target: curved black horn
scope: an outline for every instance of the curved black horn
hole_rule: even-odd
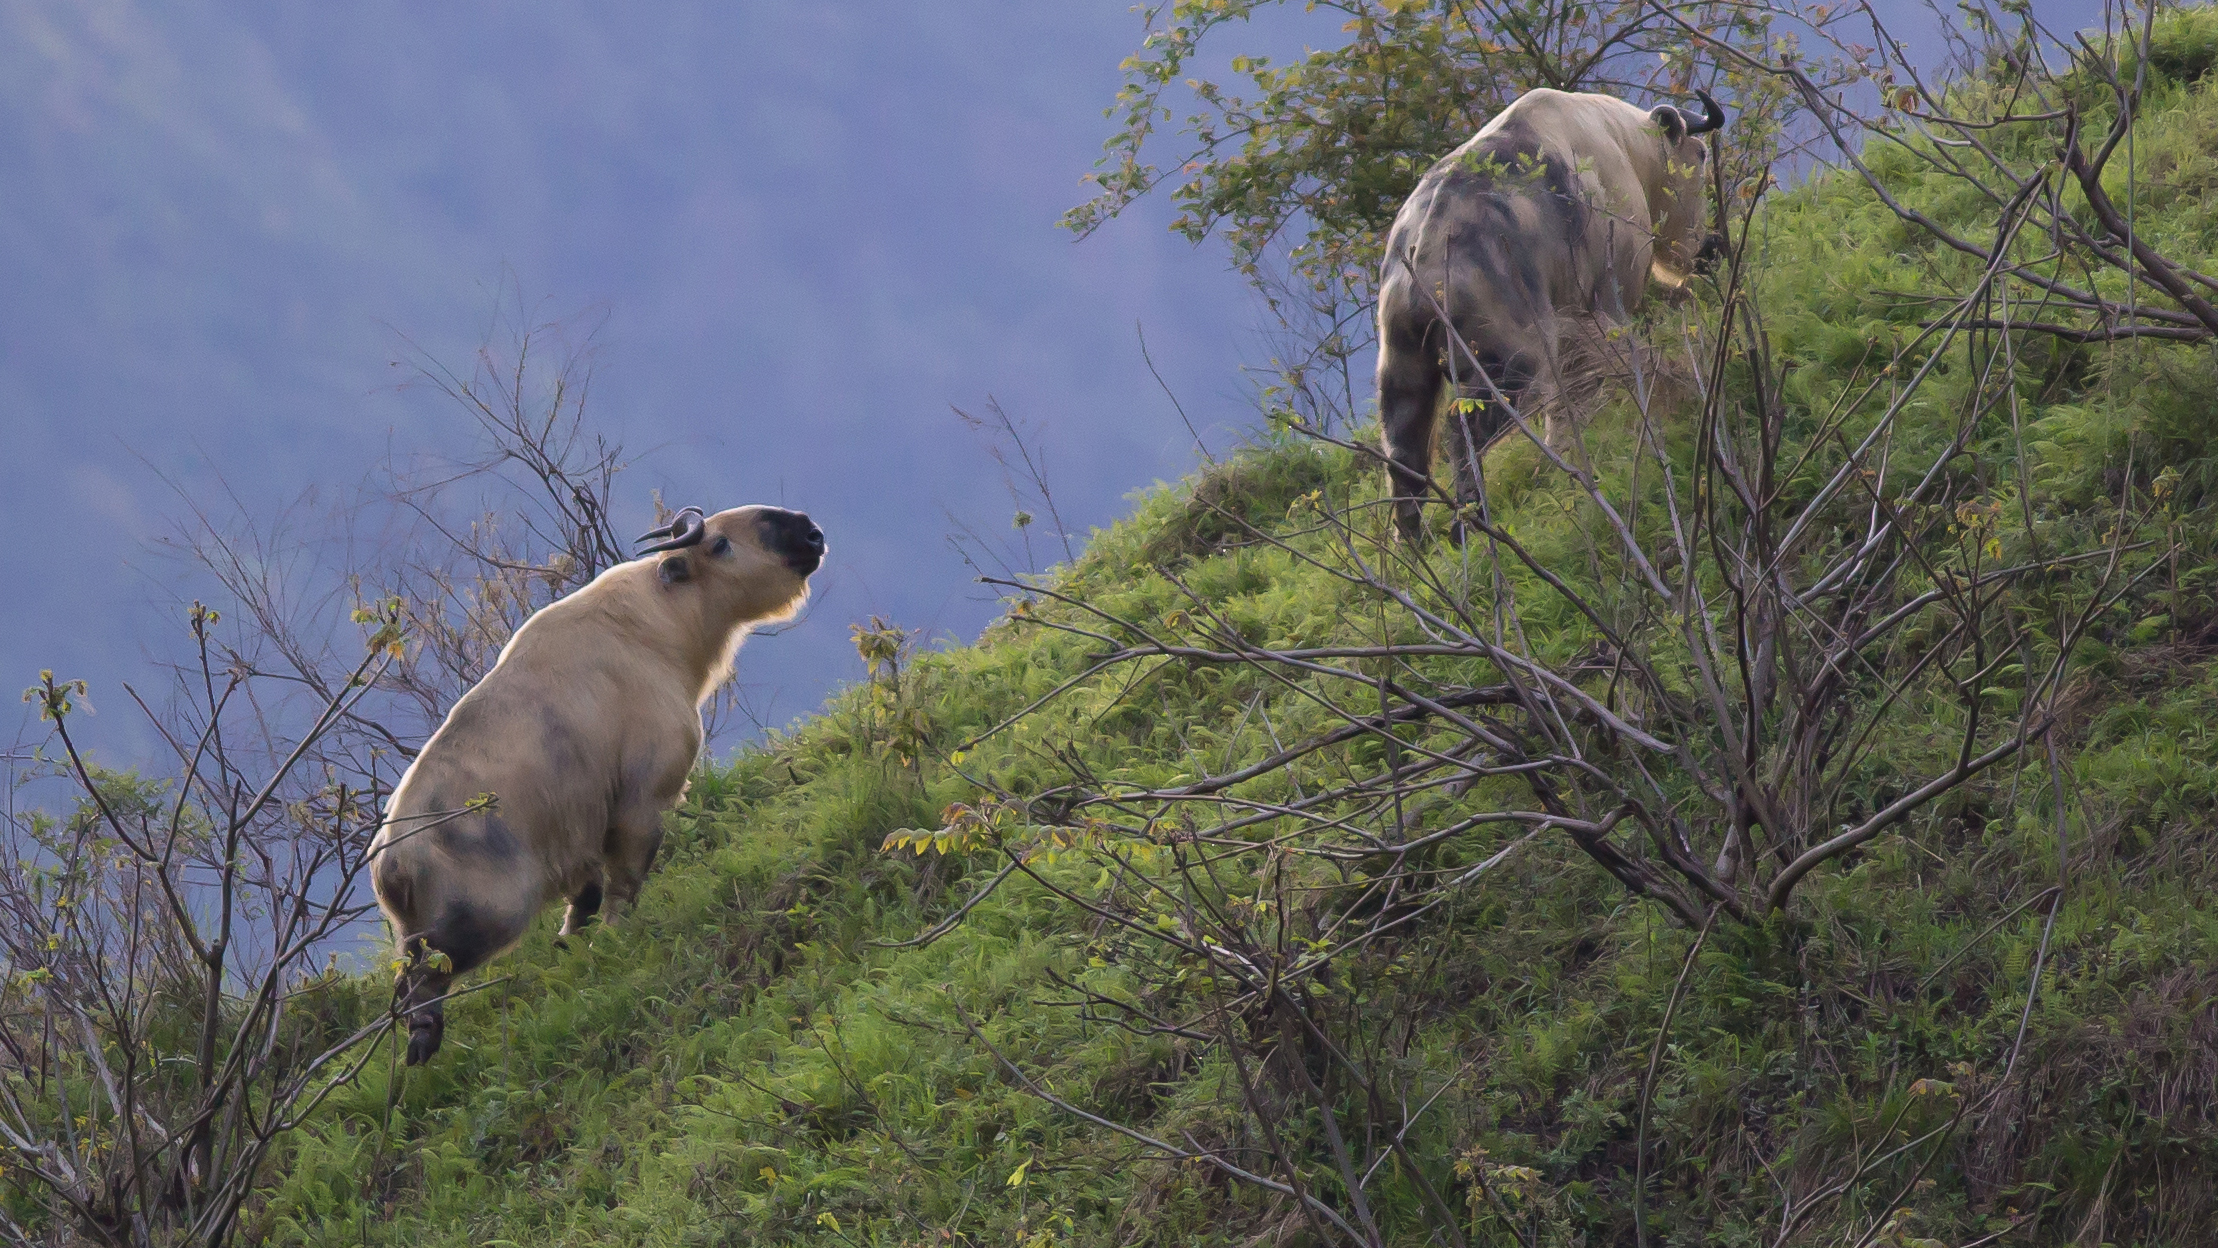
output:
[[[652,539],[670,536],[680,528],[687,513],[704,516],[703,510],[696,506],[689,506],[673,514],[671,521],[640,536],[634,542],[642,542]]]
[[[679,511],[669,524],[642,535],[636,541],[645,543],[658,538],[665,539],[642,548],[638,553],[642,555],[691,546],[700,543],[705,533],[705,514],[701,508],[689,506]]]
[[[1726,121],[1726,111],[1704,91],[1698,90],[1694,93],[1704,108],[1704,115],[1699,121],[1689,118],[1687,132],[1690,136],[1705,134],[1722,129]],[[1684,116],[1686,110],[1681,110]]]

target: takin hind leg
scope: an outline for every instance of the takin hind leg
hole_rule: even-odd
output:
[[[503,915],[493,908],[462,902],[448,902],[430,932],[411,935],[402,944],[404,964],[395,986],[396,1008],[404,1017],[410,1031],[405,1060],[411,1066],[423,1064],[441,1048],[444,1031],[444,1001],[457,977],[484,964],[521,937],[531,915]]]
[[[564,919],[557,937],[558,947],[562,938],[574,934],[592,921],[600,910],[603,900],[603,883],[597,871],[593,878],[584,884],[569,900]]]
[[[615,827],[609,829],[605,849],[606,893],[612,908],[605,921],[613,925],[619,916],[633,906],[663,840],[660,810],[635,806],[620,813]]]
[[[1509,411],[1513,408],[1519,416],[1528,417],[1527,404],[1534,393],[1535,369],[1522,353],[1506,357],[1479,357],[1486,376],[1461,383],[1448,406],[1446,447],[1451,463],[1454,493],[1459,513],[1451,529],[1451,539],[1460,546],[1467,537],[1461,511],[1480,502],[1483,494],[1483,458],[1491,444],[1517,426]]]
[[[413,1067],[426,1061],[442,1047],[444,1028],[443,1001],[454,979],[449,956],[430,947],[422,936],[411,936],[403,945],[403,965],[394,986],[394,1009],[406,1023],[409,1037],[406,1049],[406,1064]]]
[[[1436,408],[1443,381],[1436,359],[1425,350],[1425,334],[1391,330],[1382,333],[1377,372],[1379,411],[1397,532],[1402,540],[1413,544],[1422,538],[1422,502],[1430,490]]]

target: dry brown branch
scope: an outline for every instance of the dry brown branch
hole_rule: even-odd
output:
[[[158,727],[175,752],[178,772],[160,783],[99,769],[87,759],[70,724],[84,686],[45,675],[29,694],[52,727],[53,767],[79,797],[74,813],[10,815],[0,867],[0,949],[8,968],[0,1041],[10,1060],[0,1075],[0,1139],[11,1149],[8,1184],[43,1216],[40,1225],[0,1227],[15,1243],[224,1244],[235,1234],[240,1208],[272,1179],[264,1164],[279,1141],[359,1075],[391,1018],[381,1001],[359,999],[333,960],[371,909],[361,886],[389,774],[348,775],[312,760],[391,665],[400,631],[388,622],[293,741],[263,741],[258,722],[234,723],[253,702],[254,674],[222,666],[211,613],[196,604],[190,618],[202,701],[185,701]]]

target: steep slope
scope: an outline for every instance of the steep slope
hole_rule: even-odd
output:
[[[2042,346],[2051,356],[2020,398],[2027,453],[1994,430],[1994,461],[2025,472],[1990,482],[1997,549],[2095,550],[2121,526],[2169,553],[2085,644],[2057,743],[2066,795],[2060,821],[2045,760],[1982,780],[1810,879],[1787,921],[1715,928],[1681,980],[1693,933],[1626,893],[1566,841],[1537,839],[1411,935],[1389,983],[1348,987],[1401,1021],[1388,1062],[1425,1112],[1408,1143],[1478,1243],[1626,1243],[1636,1138],[1652,1149],[1646,1199],[1662,1243],[1773,1243],[1785,1201],[1847,1178],[1846,1198],[1817,1204],[1796,1242],[2092,1242],[2199,1243],[2218,1211],[2218,786],[2218,371],[2208,348]],[[1035,841],[1037,875],[1012,874],[935,941],[901,947],[998,877],[994,838],[942,812],[981,797],[963,771],[1033,794],[1072,759],[1132,782],[1173,783],[1202,755],[1249,762],[1306,721],[1302,691],[1206,667],[1084,679],[1010,728],[992,730],[1088,669],[1087,609],[1046,598],[996,625],[975,645],[909,656],[862,635],[886,667],[791,734],[698,778],[639,914],[560,953],[540,934],[452,1013],[447,1054],[425,1071],[371,1077],[300,1144],[282,1193],[258,1211],[250,1234],[277,1243],[1204,1244],[1296,1241],[1313,1232],[1263,1191],[1155,1152],[1028,1091],[1001,1057],[1077,1108],[1171,1141],[1244,1140],[1242,1073],[1199,1037],[1117,1027],[1085,999],[1148,991],[1086,905],[1106,873],[1087,845]],[[1266,435],[1234,461],[1144,497],[1051,586],[1125,620],[1209,609],[1276,649],[1340,638],[1361,601],[1320,565],[1305,498],[1377,499],[1374,469],[1296,432]],[[1912,336],[1922,310],[1895,296],[1951,262],[1851,183],[1833,179],[1774,203],[1759,232],[1769,345],[1791,368],[1788,399],[1818,413],[1875,347]],[[2142,151],[2149,235],[2187,257],[2218,253],[2218,210],[2201,194],[2218,164],[2218,93],[2175,79],[2162,83]],[[1582,577],[1593,564],[1577,501],[1509,451],[1497,462],[1496,514],[1548,565]],[[1871,753],[1870,789],[1955,748],[1943,707],[1907,697]],[[1372,1197],[1387,1241],[1417,1243],[1418,1186],[1388,1174]],[[1443,865],[1481,863],[1512,839],[1483,827],[1446,843]],[[1585,626],[1566,611],[1533,648],[1577,650]],[[937,853],[882,848],[889,834],[946,827]],[[1599,456],[1628,441],[1621,411],[1597,424]],[[1903,191],[1976,213],[1899,167]],[[1966,366],[1935,386],[1936,411],[1973,383]],[[1227,511],[1285,541],[1254,543]]]

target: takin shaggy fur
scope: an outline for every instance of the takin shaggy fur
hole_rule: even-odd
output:
[[[1649,276],[1677,288],[1712,254],[1720,241],[1706,235],[1705,134],[1724,125],[1724,112],[1704,94],[1700,117],[1665,104],[1649,111],[1608,95],[1536,89],[1521,96],[1463,145],[1429,169],[1396,216],[1388,237],[1378,304],[1378,399],[1399,532],[1411,541],[1421,534],[1421,498],[1429,490],[1436,416],[1445,389],[1449,397],[1448,444],[1459,505],[1478,500],[1478,457],[1492,439],[1512,426],[1504,406],[1521,414],[1537,380],[1557,374],[1566,324],[1622,325],[1640,305]],[[1560,448],[1559,420],[1551,415],[1546,440]]]
[[[518,943],[539,911],[558,897],[570,902],[561,931],[570,935],[608,903],[613,914],[634,901],[662,840],[661,815],[680,801],[704,737],[699,707],[729,675],[735,651],[752,627],[797,612],[824,552],[823,534],[804,514],[756,505],[705,516],[695,507],[642,540],[661,538],[643,557],[614,567],[533,615],[512,637],[490,672],[457,703],[396,786],[373,846],[373,885],[403,960],[395,995],[411,1029],[406,1061],[419,1065],[438,1050],[444,1035],[443,1001],[453,980]]]

